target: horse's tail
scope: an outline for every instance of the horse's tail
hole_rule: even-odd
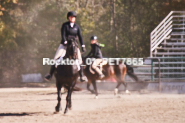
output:
[[[75,86],[72,91],[81,91],[82,89],[76,86]],[[67,90],[68,86],[67,85],[64,86]]]
[[[131,65],[126,65],[127,70],[127,74],[137,82],[138,82],[139,79],[138,78],[134,73],[134,71],[133,67],[129,66]]]

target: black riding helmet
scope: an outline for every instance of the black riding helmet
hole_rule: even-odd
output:
[[[78,15],[73,11],[71,11],[67,13],[67,20],[69,17],[70,16],[76,17]]]
[[[91,40],[97,40],[98,39],[97,36],[93,35],[90,39]]]

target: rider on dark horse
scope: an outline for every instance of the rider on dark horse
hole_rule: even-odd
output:
[[[80,27],[75,23],[77,14],[73,11],[69,11],[71,12],[68,12],[67,17],[68,21],[64,23],[63,24],[61,30],[61,34],[62,38],[60,46],[59,46],[54,58],[55,61],[60,58],[60,59],[64,57],[66,53],[66,48],[67,48],[66,46],[69,40],[73,39],[73,40],[77,41],[77,36],[79,40],[82,48],[82,52],[85,52],[86,51],[84,42],[82,38],[81,31]],[[50,73],[49,74],[45,76],[45,80],[47,81],[51,80],[53,74],[55,70],[55,65],[52,65],[50,71]],[[79,73],[80,77],[80,81],[82,82],[86,80],[83,77],[83,69],[81,65],[80,67]],[[79,61],[79,64],[82,64],[82,59],[81,54],[79,48],[77,50],[77,57]]]
[[[101,50],[101,47],[104,47],[104,44],[102,44],[98,43],[97,38],[97,36],[93,36],[90,38],[91,42],[91,50],[87,56],[85,57],[88,58],[95,58],[95,60],[92,64],[92,68],[98,73],[99,77],[99,79],[101,79],[105,77],[101,70],[98,68],[98,65],[103,62],[103,58]]]

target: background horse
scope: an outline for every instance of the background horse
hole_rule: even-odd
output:
[[[67,112],[69,107],[70,110],[72,106],[71,98],[72,92],[72,91],[76,83],[76,81],[78,77],[79,73],[78,74],[78,69],[77,65],[59,65],[56,70],[55,72],[56,82],[57,91],[58,97],[58,102],[56,107],[55,108],[56,112],[59,112],[60,110],[61,104],[60,106],[61,98],[61,88],[64,87],[68,90],[66,100],[66,107],[64,113],[65,115]],[[77,57],[77,45],[75,40],[72,39],[68,41],[66,53],[65,57],[63,59],[69,58],[69,60],[75,60]]]
[[[127,89],[127,83],[124,81],[126,73],[132,78],[136,81],[138,81],[138,79],[136,75],[135,75],[132,67],[128,65],[122,64],[122,62],[120,62],[119,65],[111,65],[107,64],[103,66],[103,71],[102,71],[105,76],[102,80],[103,80],[107,79],[111,77],[115,77],[115,78],[117,81],[117,85],[115,89],[115,94],[117,94],[119,86],[122,84],[125,86],[126,93],[130,93],[129,92]],[[92,67],[89,65],[87,65],[84,70],[84,74],[85,74],[88,80],[87,87],[87,91],[88,89],[91,93],[95,93],[97,99],[98,95],[96,83],[96,80],[100,80],[98,79],[98,75],[95,71],[95,74],[93,74],[89,71],[89,67]],[[91,90],[90,88],[91,82],[94,88],[94,90]]]

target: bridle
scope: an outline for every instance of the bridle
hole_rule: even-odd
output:
[[[72,39],[68,39],[68,43],[67,46],[66,55],[67,55],[69,59],[77,59],[77,54],[78,46],[77,42],[75,38],[70,38]]]

